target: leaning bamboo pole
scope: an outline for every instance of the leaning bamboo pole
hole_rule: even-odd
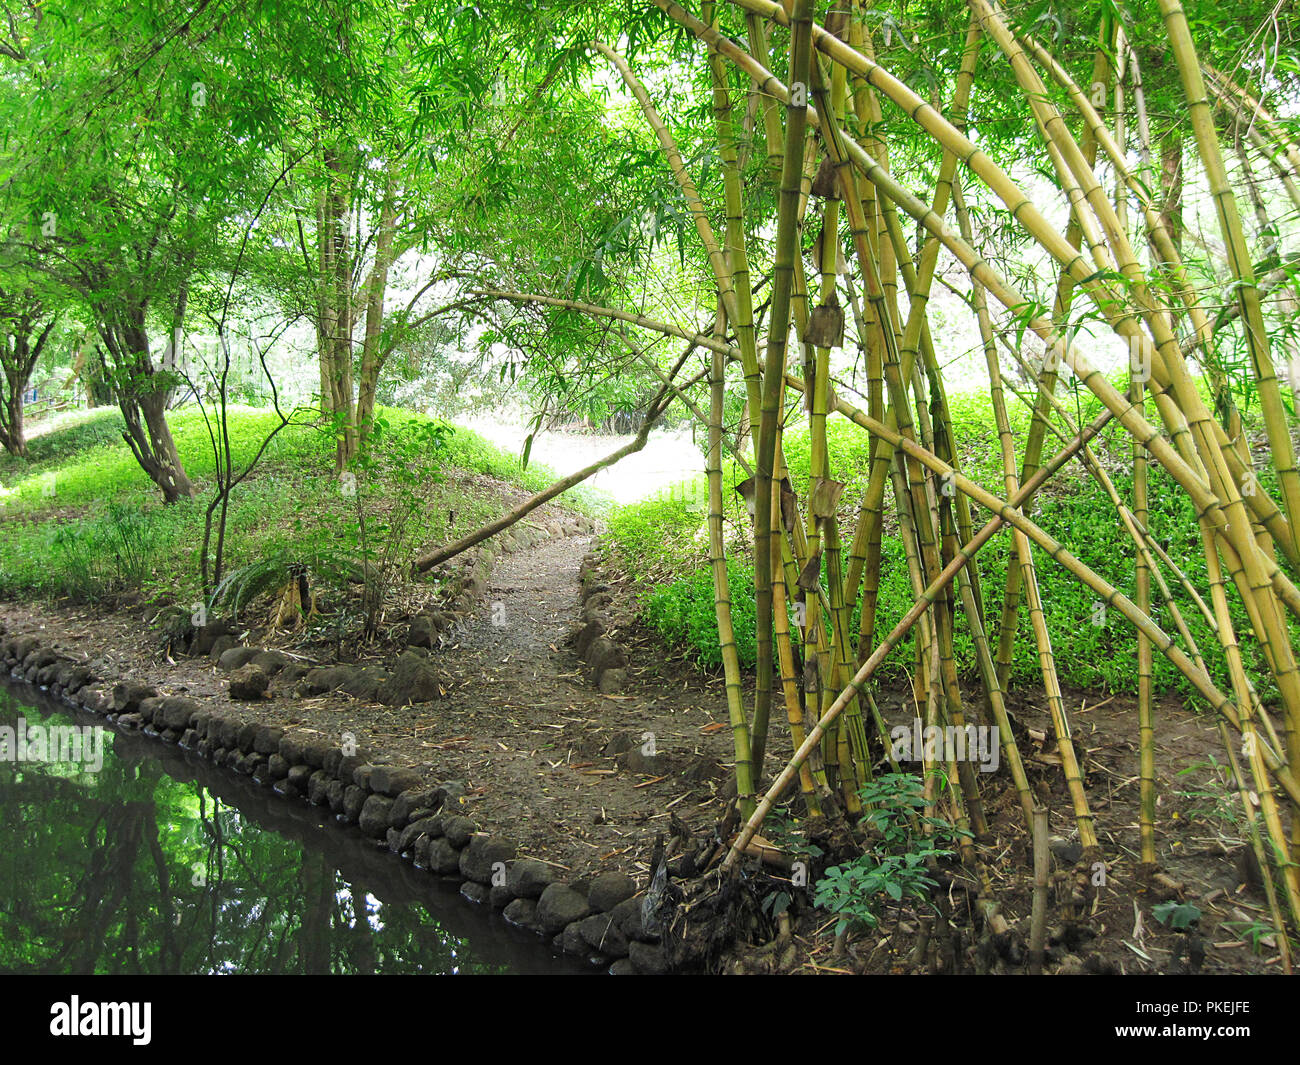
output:
[[[1278,375],[1274,367],[1253,267],[1246,243],[1236,199],[1228,180],[1201,69],[1183,7],[1177,0],[1160,0],[1160,8],[1169,34],[1172,51],[1181,74],[1198,151],[1208,179],[1235,284],[1235,294],[1241,306],[1243,324],[1273,462],[1276,469],[1285,512],[1300,550],[1300,477],[1282,400]],[[1293,735],[1292,758],[1300,761],[1300,728]],[[1296,824],[1296,839],[1300,842],[1300,823]]]

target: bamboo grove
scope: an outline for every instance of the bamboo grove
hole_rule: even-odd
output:
[[[1247,89],[1199,60],[1185,12],[1175,0],[1159,0],[1159,12],[1231,273],[1228,313],[1216,315],[1180,254],[1181,232],[1160,200],[1140,62],[1117,13],[1102,15],[1088,77],[1080,79],[995,0],[970,0],[960,66],[947,99],[925,98],[875,59],[878,26],[864,0],[728,0],[689,8],[671,0],[653,2],[695,44],[694,58],[708,73],[723,199],[709,203],[637,73],[609,42],[589,43],[634,95],[679,189],[710,270],[716,304],[712,329],[701,333],[612,308],[552,298],[547,303],[681,339],[710,354],[710,406],[691,410],[708,424],[708,499],[712,569],[742,822],[726,864],[743,854],[774,805],[796,788],[809,815],[853,814],[873,760],[869,737],[886,731],[872,691],[876,670],[909,633],[915,636],[911,694],[926,724],[995,726],[1027,825],[1035,803],[1004,699],[1020,615],[1028,617],[1084,862],[1105,862],[1054,657],[1039,577],[1043,566],[1061,566],[1127,626],[1138,644],[1141,873],[1157,877],[1155,752],[1162,734],[1152,682],[1153,656],[1164,655],[1217,718],[1262,867],[1275,923],[1300,927],[1300,783],[1300,683],[1293,632],[1300,609],[1300,482],[1285,395],[1288,352],[1272,346],[1260,303],[1270,279],[1258,277],[1247,250],[1242,194],[1229,182],[1222,112],[1243,126],[1299,208],[1300,149]],[[983,349],[1003,474],[1001,485],[977,484],[962,474],[928,310],[941,250],[964,266]],[[1033,500],[1046,482],[1075,469],[1098,481],[1113,509],[1095,519],[1121,526],[1129,541],[1137,595],[1128,598],[1033,521]],[[1065,229],[965,132],[971,89],[995,63],[1012,72],[1020,110],[1069,209]],[[753,475],[740,486],[753,517],[754,588],[729,587],[723,531],[723,408],[729,381],[744,385]],[[1056,274],[1053,304],[1039,307],[1000,266],[978,254],[972,192],[999,200]],[[1149,516],[1148,484],[1155,465],[1193,502],[1209,580],[1196,588],[1165,550]],[[1244,331],[1266,444],[1251,451],[1216,356],[1217,330],[1236,318]],[[928,798],[978,841],[963,848],[971,860],[986,826],[979,780],[969,764],[924,765]],[[827,422],[841,417],[870,436],[869,480],[850,529],[841,526],[843,484],[830,478]],[[887,632],[877,617],[883,529],[890,510],[903,534],[914,606]],[[885,117],[908,122],[943,153],[932,188],[908,188],[891,170],[889,139],[876,133]],[[1083,305],[1128,348],[1127,388],[1092,365],[1068,325]],[[828,369],[851,316],[867,365],[866,402],[858,408],[836,394]],[[783,422],[790,402],[804,405],[811,431],[811,477],[806,499],[794,496],[783,453]],[[1011,434],[1002,347],[1033,374],[1033,420],[1023,442]],[[745,695],[731,612],[736,596],[755,596],[758,663],[752,701]],[[775,219],[747,217],[740,153],[763,150],[776,197]],[[1132,493],[1119,491],[1091,445],[1112,422],[1131,439]],[[1000,612],[986,610],[979,552],[999,536],[1011,541]],[[756,312],[752,234],[775,227],[764,321]],[[1211,673],[1179,606],[1192,601],[1222,649],[1227,669]],[[1278,699],[1268,712],[1240,651],[1249,642],[1260,649]],[[958,677],[953,636],[964,628],[976,649],[978,691]],[[1061,395],[1070,380],[1096,397],[1102,414],[1079,425]],[[773,769],[770,738],[781,713],[795,754]],[[1031,367],[1006,322],[1037,338],[1045,354]],[[1257,469],[1276,469],[1277,499],[1260,487]],[[520,304],[540,297],[495,290],[483,295]],[[1212,406],[1196,387],[1202,372],[1211,379]],[[1244,605],[1249,627],[1239,628],[1228,608]]]

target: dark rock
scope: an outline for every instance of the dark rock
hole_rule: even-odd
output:
[[[412,814],[419,809],[433,809],[440,804],[434,801],[434,788],[414,788],[401,792],[396,798],[391,816],[394,827],[402,828],[413,819]]]
[[[218,662],[223,654],[232,649],[238,647],[238,642],[232,635],[222,635],[215,638],[212,642],[210,647],[206,653],[208,657],[211,661]]]
[[[645,941],[658,938],[647,934],[644,926],[642,914],[642,898],[634,897],[623,900],[610,911],[610,915],[626,939]]]
[[[309,670],[298,684],[298,693],[308,696],[321,695],[339,688],[353,680],[354,670],[348,666],[337,666],[320,667]]]
[[[635,967],[638,973],[653,975],[660,975],[668,973],[670,968],[666,954],[662,946],[648,944],[635,940],[629,943],[629,959]]]
[[[407,632],[407,645],[429,648],[434,646],[437,636],[429,617],[421,615],[412,619]]]
[[[69,661],[63,661],[55,671],[54,682],[62,689],[65,694],[74,694],[90,676],[90,670],[85,666]]]
[[[492,908],[497,909],[502,909],[516,898],[505,884],[491,886],[489,893],[489,902]]]
[[[454,805],[466,793],[466,786],[463,781],[451,780],[436,787],[433,791],[433,796],[439,808],[447,808]]]
[[[599,678],[605,670],[625,667],[627,663],[626,655],[620,646],[606,636],[602,636],[593,641],[585,654],[584,659],[592,669],[595,676]]]
[[[460,894],[469,901],[480,904],[486,902],[488,899],[490,889],[483,884],[473,881],[467,881],[460,887]]]
[[[301,790],[286,778],[284,779],[276,779],[272,786],[273,792],[281,797],[297,799],[301,797]]]
[[[586,900],[582,896],[566,885],[554,882],[544,890],[538,901],[536,916],[537,922],[546,934],[551,935],[557,934],[567,925],[589,916],[591,912]]]
[[[291,663],[278,672],[275,677],[276,688],[283,693],[289,694],[295,691],[299,683],[309,670],[306,666],[296,663]]]
[[[145,699],[158,696],[157,690],[151,685],[136,681],[121,681],[114,685],[112,692],[112,708],[118,712],[133,712],[138,710],[140,703]]]
[[[430,701],[441,697],[437,671],[429,660],[409,649],[398,658],[391,676],[377,693],[377,700],[389,706],[399,706]]]
[[[328,744],[321,740],[311,740],[303,742],[302,753],[302,759],[305,763],[314,768],[325,768],[324,758],[330,748]]]
[[[529,898],[517,898],[505,907],[502,916],[506,921],[514,926],[532,930],[536,928],[536,912],[538,905],[536,900]]]
[[[440,875],[450,875],[459,873],[460,852],[443,836],[431,842],[429,852],[428,867],[431,872]]]
[[[51,649],[38,647],[27,656],[23,663],[24,668],[35,675],[44,667],[59,661],[59,655]]]
[[[160,724],[160,722],[155,722],[155,717],[160,709],[164,701],[164,697],[160,696],[154,696],[140,701],[137,711],[144,722],[151,723]]]
[[[288,665],[292,664],[293,660],[282,652],[274,650],[264,650],[252,657],[248,664],[256,665],[264,671],[269,677],[277,674]]]
[[[236,670],[248,664],[258,655],[262,653],[262,649],[254,647],[231,647],[220,655],[217,661],[218,668],[227,672]]]
[[[265,694],[269,686],[269,678],[265,671],[257,665],[249,663],[236,668],[231,674],[229,684],[229,694],[234,699],[252,701],[260,700]]]
[[[436,838],[441,837],[441,824],[438,818],[426,818],[417,821],[413,821],[400,830],[399,853],[412,849],[421,837]]]
[[[263,725],[259,725],[255,727],[253,738],[253,750],[258,753],[267,755],[278,754],[280,741],[284,733],[283,728]]]
[[[385,838],[389,826],[388,820],[393,800],[377,795],[371,795],[365,801],[359,815],[358,822],[360,828],[363,833],[374,838]]]
[[[575,650],[580,658],[584,658],[593,641],[603,636],[606,628],[601,621],[589,621],[576,632],[573,640]]]
[[[289,763],[281,756],[277,752],[268,756],[268,766],[272,779],[278,780],[283,779],[288,777],[290,769]]]
[[[640,745],[640,740],[628,733],[620,733],[613,736],[604,747],[602,753],[608,757],[617,756]]]
[[[461,854],[459,869],[462,876],[482,884],[490,885],[494,883],[505,884],[507,863],[515,857],[517,848],[513,842],[483,834],[477,834],[471,838]]]
[[[634,880],[629,876],[618,872],[610,871],[597,874],[592,880],[587,899],[592,909],[601,913],[611,911],[620,903],[636,894],[637,886]]]
[[[514,896],[522,898],[539,898],[543,892],[554,880],[554,874],[551,867],[540,861],[533,859],[521,859],[510,863],[507,869],[506,886]]]
[[[588,955],[591,949],[586,942],[581,933],[581,921],[576,921],[566,926],[556,937],[553,946],[563,953],[572,956],[584,957]]]
[[[346,794],[347,788],[342,782],[336,779],[329,779],[326,784],[325,791],[325,796],[332,812],[336,814],[342,814],[345,807]]]
[[[639,972],[629,958],[619,958],[613,962],[608,971],[609,975],[638,975]]]
[[[305,763],[303,752],[303,743],[301,738],[291,733],[286,733],[281,736],[277,752],[291,765]]]
[[[340,758],[337,764],[336,775],[347,784],[354,784],[357,769],[363,765],[368,764],[360,754],[354,755],[345,755]]]
[[[598,689],[601,693],[612,694],[624,691],[627,685],[627,673],[625,669],[619,668],[607,669],[599,675]]]
[[[230,749],[238,747],[238,739],[242,726],[240,722],[231,718],[222,718],[218,723],[220,734],[213,738],[219,742],[220,746]]]
[[[662,752],[650,754],[645,753],[640,745],[628,751],[623,759],[628,769],[635,773],[653,776],[661,775],[668,770],[667,761]]]
[[[443,832],[450,844],[458,849],[465,847],[468,843],[476,830],[476,825],[471,819],[461,816],[453,816],[444,820],[443,825]]]
[[[377,666],[367,666],[350,671],[351,675],[339,686],[339,690],[357,699],[364,701],[376,701],[380,690],[388,679],[388,672]]]
[[[84,687],[77,694],[81,703],[89,712],[102,714],[111,709],[112,704],[111,695],[101,689]]]
[[[578,923],[580,934],[589,947],[603,955],[614,958],[622,957],[628,954],[629,943],[609,914],[602,913],[589,916]]]
[[[395,798],[402,793],[419,787],[423,782],[419,773],[409,768],[382,765],[376,767],[371,777],[371,789],[388,797]]]
[[[327,796],[330,779],[322,769],[312,770],[308,779],[306,789],[308,800],[315,805],[324,805],[328,800]]]
[[[349,823],[357,823],[368,796],[364,790],[354,785],[346,787],[344,792],[342,813],[345,820]]]

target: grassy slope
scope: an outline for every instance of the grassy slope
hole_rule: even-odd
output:
[[[207,427],[197,409],[176,411],[169,419],[187,471],[200,487],[199,498],[166,508],[121,439],[121,415],[110,409],[77,419],[31,441],[29,461],[21,462],[0,453],[0,596],[88,597],[126,591],[156,602],[193,602],[199,595],[198,554],[214,463]],[[230,568],[278,554],[320,555],[355,538],[357,507],[332,477],[332,442],[316,428],[297,425],[278,434],[252,477],[233,494],[228,529],[227,559]],[[517,461],[469,430],[459,428],[449,438],[441,481],[420,486],[427,496],[419,532],[425,542],[441,542],[474,529],[506,509],[490,490],[467,491],[465,474],[488,474],[532,491],[547,486],[554,476],[537,465],[523,471]],[[273,413],[236,407],[229,418],[236,469],[250,460],[276,421]],[[398,453],[381,446],[373,483],[361,480],[362,498],[371,508],[382,508]],[[383,412],[395,439],[404,424],[429,421],[423,415],[391,410]],[[596,495],[568,493],[565,500],[587,510],[600,505]]]
[[[707,569],[706,496],[702,477],[640,504],[616,509],[611,518],[611,551],[644,587],[645,618],[668,642],[709,667],[719,663],[711,577]],[[1040,585],[1059,670],[1066,683],[1115,691],[1136,691],[1136,636],[1113,611],[1103,626],[1093,624],[1095,596],[1040,552],[1037,557]],[[1101,489],[1075,463],[1039,496],[1034,511],[1039,524],[1130,598],[1134,597],[1133,546]],[[1205,588],[1205,566],[1193,508],[1164,472],[1153,467],[1150,480],[1151,527],[1197,588]],[[971,395],[950,400],[964,473],[999,496],[1005,496],[992,411],[986,395]],[[868,436],[842,418],[828,422],[833,477],[847,482],[840,521],[846,557],[867,475]],[[749,521],[735,493],[727,492],[727,523],[738,640],[743,659],[754,661],[753,603],[742,592],[753,583],[751,547],[745,542]],[[911,605],[912,597],[902,545],[887,515],[877,632],[886,633]],[[1001,534],[978,557],[991,639],[996,640],[1008,555],[1007,537]],[[1124,433],[1112,426],[1096,449],[1122,498],[1131,499],[1131,451]],[[806,425],[795,425],[785,435],[785,449],[795,489],[803,500],[808,483],[809,441]],[[1032,683],[1041,679],[1031,627],[1022,609],[1013,672],[1015,682]],[[1212,670],[1222,677],[1223,661],[1210,630],[1185,594],[1176,600]],[[1154,656],[1158,689],[1188,693],[1191,689],[1162,655]],[[882,675],[903,676],[914,654],[909,640],[884,664]],[[969,673],[976,668],[972,644],[962,625],[956,638],[959,663]],[[1077,414],[1086,423],[1100,408],[1086,393],[1078,398]],[[1023,442],[1029,415],[1019,404],[1013,410],[1017,440]],[[1245,647],[1256,677],[1267,675],[1252,640]],[[732,467],[724,469],[724,485],[736,485],[746,476]],[[1273,493],[1276,476],[1271,468],[1260,471],[1260,484]],[[1155,609],[1155,620],[1173,634],[1175,628],[1165,609]],[[1246,616],[1233,603],[1239,634],[1246,631]],[[976,528],[990,515],[975,507]],[[1048,454],[1062,445],[1049,436]]]

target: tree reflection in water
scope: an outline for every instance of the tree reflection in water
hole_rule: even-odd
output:
[[[447,886],[336,828],[317,810],[275,799],[266,791],[163,744],[106,727],[103,764],[98,773],[72,762],[0,761],[0,971],[14,973],[461,973],[582,971],[535,940],[464,904]],[[73,723],[71,711],[53,708],[29,689],[0,690],[0,724]]]

